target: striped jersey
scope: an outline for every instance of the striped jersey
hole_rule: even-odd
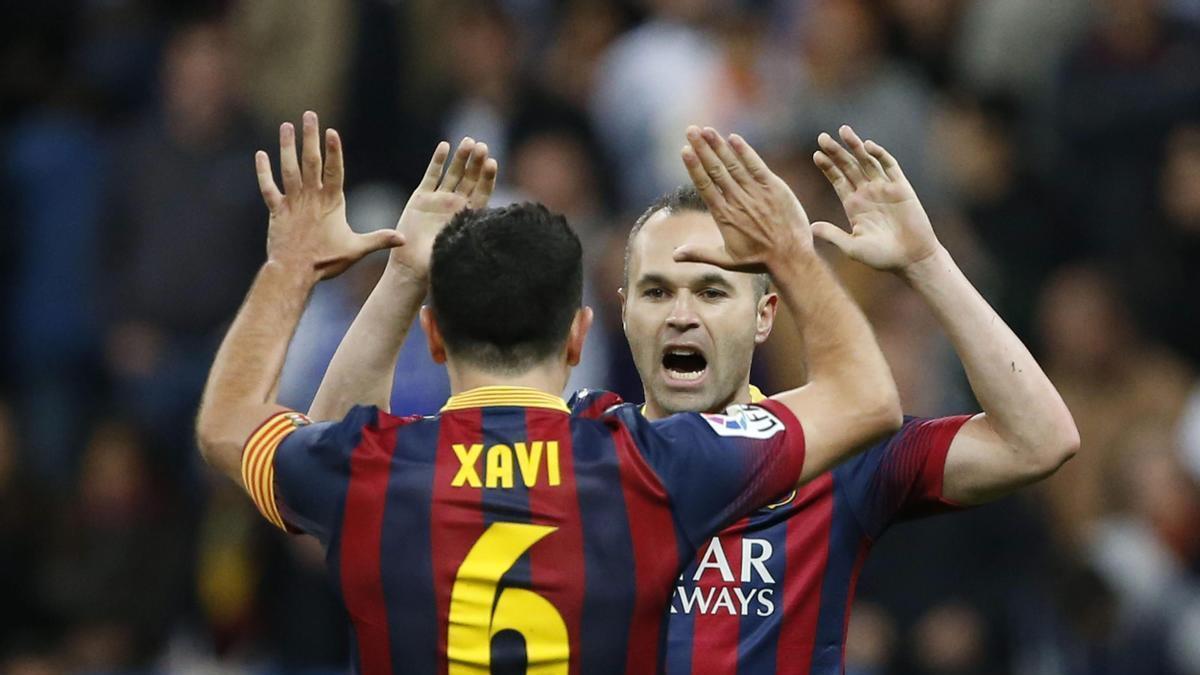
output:
[[[675,581],[703,540],[795,486],[803,463],[804,441],[799,421],[778,402],[732,407],[721,415],[683,414],[653,422],[609,393],[584,394],[574,414],[559,397],[517,387],[486,387],[453,396],[436,416],[395,417],[371,407],[356,407],[340,422],[311,423],[292,411],[271,417],[252,435],[243,454],[243,481],[262,514],[279,528],[315,535],[326,550],[328,570],[351,619],[354,670],[363,673],[465,674],[533,672],[558,675],[662,672],[667,612]]]
[[[906,418],[901,430],[773,503],[741,519],[701,545],[676,586],[670,603],[666,672],[670,675],[765,675],[770,674],[839,675],[844,672],[844,642],[857,579],[873,542],[895,521],[953,508],[941,495],[945,457],[954,436],[970,415],[933,419]]]

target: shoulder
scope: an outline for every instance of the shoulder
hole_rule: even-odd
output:
[[[582,419],[600,419],[622,407],[635,408],[632,404],[628,404],[618,395],[612,392],[602,390],[580,389],[571,396],[567,404],[573,418]]]

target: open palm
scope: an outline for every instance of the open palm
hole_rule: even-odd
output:
[[[821,150],[814,154],[814,161],[833,186],[844,207],[852,229],[849,233],[828,222],[813,223],[813,234],[830,242],[851,258],[880,270],[898,270],[927,258],[938,250],[939,244],[927,214],[895,159],[882,147],[872,141],[863,142],[849,126],[842,126],[839,132],[849,151],[827,134],[821,134],[818,140]]]
[[[477,209],[486,207],[495,187],[498,170],[497,160],[489,157],[487,144],[466,137],[460,144],[446,169],[446,161],[449,155],[449,144],[445,142],[438,143],[423,179],[411,196],[397,224],[397,231],[403,234],[408,244],[401,249],[393,249],[391,264],[404,266],[422,277],[427,276],[434,239],[457,213],[467,208]]]
[[[327,128],[325,138],[326,158],[322,160],[318,117],[315,112],[305,111],[303,118],[303,154],[297,159],[295,128],[290,122],[280,127],[280,163],[284,192],[275,182],[267,153],[260,150],[255,154],[256,170],[261,193],[270,213],[267,240],[268,259],[323,280],[336,276],[367,254],[384,248],[401,247],[405,239],[392,230],[381,230],[366,234],[354,234],[346,220],[346,207],[343,193],[344,167],[341,139],[335,130]]]

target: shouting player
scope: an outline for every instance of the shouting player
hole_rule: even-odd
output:
[[[909,419],[900,431],[703,544],[671,600],[667,669],[671,673],[842,673],[845,633],[857,577],[873,542],[895,521],[989,501],[1050,475],[1078,449],[1079,437],[1069,411],[1025,346],[976,291],[938,241],[926,213],[893,156],[844,126],[839,133],[847,148],[823,133],[814,160],[833,185],[854,229],[849,234],[828,223],[814,223],[814,232],[857,261],[902,277],[928,304],[957,350],[984,413],[936,419]],[[624,325],[646,393],[645,415],[653,420],[677,411],[714,411],[762,397],[748,382],[753,349],[770,334],[778,300],[761,277],[674,258],[679,245],[720,245],[720,224],[729,217],[721,196],[735,187],[745,170],[729,145],[745,143],[734,135],[727,143],[713,129],[688,129],[689,146],[702,162],[687,164],[695,186],[663,197],[639,219],[628,239],[626,285],[622,292]],[[343,359],[371,359],[376,350],[363,337],[365,322],[341,346]]]
[[[896,390],[868,325],[814,250],[810,226],[796,198],[745,144],[737,148],[746,183],[713,208],[727,210],[720,248],[691,247],[676,253],[682,258],[702,258],[727,268],[770,272],[802,327],[810,354],[810,383],[753,405],[734,406],[719,414],[684,413],[649,422],[633,405],[608,405],[615,397],[600,394],[594,407],[573,415],[559,395],[581,351],[592,313],[582,306],[581,244],[564,219],[535,204],[461,212],[429,243],[393,231],[354,236],[345,221],[340,140],[330,130],[322,169],[316,114],[304,115],[303,163],[297,160],[292,126],[281,128],[281,164],[286,195],[277,190],[265,154],[256,156],[260,185],[270,211],[268,258],[216,357],[196,425],[206,459],[243,484],[263,515],[281,529],[315,535],[327,551],[329,569],[353,622],[356,670],[366,673],[476,673],[503,672],[640,674],[662,669],[663,622],[676,578],[698,545],[723,527],[843,460],[857,446],[900,425]],[[274,390],[290,337],[315,282],[339,273],[368,251],[403,244],[431,254],[427,266],[432,305],[420,311],[432,355],[448,367],[453,395],[436,416],[395,417],[374,407],[355,406],[341,421],[316,423],[275,403]],[[474,194],[460,182],[481,180],[487,152],[468,147],[443,193]],[[447,147],[439,146],[429,181],[437,184]]]
[[[814,223],[814,233],[857,261],[901,276],[928,304],[956,348],[984,413],[935,419],[907,419],[900,431],[772,505],[734,524],[700,548],[674,595],[669,618],[668,674],[799,673],[842,674],[845,636],[856,580],[872,544],[895,521],[989,501],[1049,475],[1076,452],[1080,439],[1068,409],[1027,349],[976,291],[938,241],[926,213],[895,159],[883,148],[844,126],[839,133],[846,147],[822,133],[814,160],[832,184],[854,229],[848,233],[827,222]],[[706,157],[707,174],[691,173],[696,190],[681,190],[662,199],[645,213],[630,234],[624,307],[625,328],[647,396],[646,415],[653,418],[684,410],[702,410],[760,398],[748,381],[753,347],[770,333],[776,301],[754,277],[674,261],[672,250],[686,242],[715,241],[722,217],[714,197],[737,168],[727,145],[713,129],[691,129],[689,135],[693,147],[715,146],[717,153]],[[687,335],[704,335],[712,346],[689,366],[702,368],[704,386],[687,388],[667,367],[668,344]],[[704,301],[715,275],[739,291],[721,306]]]

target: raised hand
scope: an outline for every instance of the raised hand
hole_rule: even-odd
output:
[[[466,208],[478,209],[486,207],[495,187],[498,170],[497,160],[488,156],[487,144],[468,138],[462,140],[447,169],[446,164],[450,149],[449,143],[442,141],[436,147],[423,179],[411,196],[395,229],[406,237],[407,245],[392,252],[390,264],[404,267],[423,278],[427,275],[434,241],[437,235],[456,213]]]
[[[824,132],[818,138],[820,149],[814,155],[814,162],[831,183],[843,205],[852,229],[849,233],[828,222],[815,222],[812,226],[815,235],[831,243],[848,256],[879,270],[901,271],[935,254],[941,248],[927,214],[894,157],[883,147],[869,140],[864,143],[849,126],[843,125],[838,131],[848,150]]]
[[[768,272],[795,256],[813,254],[812,234],[807,216],[797,197],[781,178],[772,172],[749,144],[735,133],[727,140],[710,127],[702,129],[692,126],[685,132],[689,145],[682,149],[682,159],[693,183],[708,207],[724,239],[724,247],[710,248],[687,245],[675,250],[675,260],[682,262],[702,262],[742,272]]]
[[[282,194],[275,182],[267,153],[260,150],[255,155],[257,176],[263,198],[270,212],[267,244],[268,260],[304,274],[312,273],[314,279],[327,279],[336,276],[367,254],[377,250],[399,246],[404,243],[403,235],[391,230],[382,230],[366,234],[355,234],[346,219],[343,189],[344,168],[341,139],[335,130],[327,128],[325,136],[326,158],[322,163],[319,135],[319,122],[316,113],[309,111],[303,115],[303,162],[297,160],[295,129],[291,123],[284,123],[280,129],[280,161],[284,190]]]

